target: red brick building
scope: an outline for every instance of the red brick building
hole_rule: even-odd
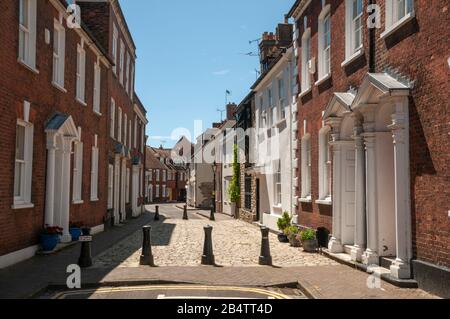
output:
[[[45,224],[64,227],[63,243],[70,241],[69,222],[78,223],[93,227],[94,232],[102,231],[107,203],[106,189],[107,171],[105,164],[106,158],[108,99],[107,83],[108,73],[112,64],[107,52],[84,24],[79,28],[72,28],[68,24],[65,1],[30,0],[26,1],[1,1],[0,6],[0,18],[3,23],[0,33],[1,42],[0,51],[0,103],[1,121],[0,158],[3,164],[0,168],[0,267],[5,267],[33,255],[38,248],[38,234]]]
[[[421,287],[449,297],[450,251],[449,184],[448,95],[449,87],[448,42],[450,30],[440,27],[448,22],[448,3],[444,1],[429,2],[413,0],[401,1],[336,0],[314,1],[298,0],[288,14],[296,20],[295,45],[298,59],[299,95],[297,100],[298,118],[298,168],[299,186],[298,223],[303,226],[316,228],[325,227],[333,233],[328,250],[340,258],[364,265],[376,264],[386,267],[387,271],[380,270],[383,276],[397,282],[414,277]],[[375,12],[380,12],[380,19],[372,19]]]
[[[0,80],[0,107],[2,115],[0,130],[2,135],[0,157],[5,164],[0,169],[1,180],[0,189],[0,267],[5,267],[30,257],[38,250],[39,234],[44,225],[63,227],[64,231],[61,241],[65,243],[71,241],[69,226],[74,223],[92,227],[92,233],[103,231],[104,227],[110,225],[111,215],[108,210],[111,206],[112,195],[111,170],[107,163],[113,163],[117,156],[127,159],[121,162],[119,198],[128,199],[126,207],[130,215],[137,216],[142,211],[143,195],[143,182],[146,111],[134,92],[134,72],[135,48],[117,1],[96,2],[98,6],[87,1],[76,1],[81,7],[81,23],[67,12],[68,3],[63,0],[30,0],[26,1],[2,2],[0,17],[5,24],[0,33],[2,41],[0,70],[4,76]],[[122,111],[111,112],[113,99]],[[117,49],[114,55],[112,39],[117,34]],[[114,22],[118,27],[116,32],[103,29],[109,26],[114,31]],[[123,81],[116,80],[123,75]]]
[[[160,148],[147,147],[146,162],[146,194],[147,201],[151,203],[156,202],[171,202],[184,201],[186,198],[186,189],[187,171],[185,166],[180,163],[174,162],[172,154],[173,150],[171,149],[165,149],[161,146]]]
[[[107,112],[109,136],[107,143],[108,147],[108,212],[107,219],[109,224],[118,224],[124,221],[128,217],[135,217],[141,214],[143,207],[144,163],[145,127],[147,123],[145,109],[134,92],[136,47],[122,11],[118,1],[92,1],[86,0],[77,2],[81,8],[82,18],[102,44],[106,48],[113,61],[112,72],[108,72],[108,91],[110,95]]]

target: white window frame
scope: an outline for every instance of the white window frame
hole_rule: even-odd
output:
[[[111,117],[110,119],[111,123],[110,130],[110,134],[111,138],[115,139],[115,107],[116,109],[115,101],[112,97],[111,99],[111,112],[110,110]]]
[[[347,65],[354,60],[363,54],[364,40],[364,22],[363,18],[364,10],[364,5],[363,0],[346,0],[345,5],[346,16],[345,25],[345,60],[342,64],[343,67]],[[361,1],[361,13],[354,18],[354,11],[353,9],[354,1]],[[360,32],[360,45],[356,48],[356,30],[357,32],[356,23],[359,19],[360,23],[359,28]]]
[[[277,84],[279,101],[278,116],[278,121],[279,121],[283,120],[286,116],[285,112],[286,100],[287,93],[286,90],[286,82],[284,77],[284,73],[279,77],[277,79]]]
[[[133,102],[134,98],[134,94],[135,76],[135,66],[133,62],[131,62],[130,85],[130,93],[131,99]]]
[[[76,81],[76,97],[77,101],[78,101],[84,105],[86,105],[85,98],[85,90],[86,68],[86,52],[84,48],[84,42],[85,41],[81,40],[81,43],[77,45],[77,58]]]
[[[118,109],[118,134],[117,138],[118,142],[122,142],[122,110],[119,106]]]
[[[125,48],[123,40],[121,38],[120,43],[120,54],[119,61],[120,71],[119,80],[121,85],[123,86],[124,82],[124,66],[125,60],[124,62],[125,56]]]
[[[114,167],[112,164],[108,164],[108,192],[107,205],[107,209],[113,209],[113,200],[114,180]]]
[[[318,76],[319,80],[317,82],[319,83],[331,75],[331,21],[330,4],[327,4],[322,10],[319,16],[318,37]],[[328,31],[326,26],[328,25]]]
[[[35,206],[31,202],[32,175],[33,155],[33,147],[34,127],[32,123],[25,121],[21,119],[17,119],[16,133],[18,126],[23,127],[24,131],[23,142],[23,159],[17,159],[17,150],[16,153],[15,159],[14,178],[13,205],[13,209],[27,208]],[[19,187],[19,195],[16,194],[16,188],[17,182]],[[16,164],[20,164],[20,173],[17,171]],[[17,144],[17,135],[16,137],[16,146]]]
[[[386,17],[385,30],[381,35],[381,38],[385,38],[401,27],[409,21],[415,17],[415,10],[414,6],[415,4],[414,0],[386,0],[385,5],[386,8],[385,13]],[[402,5],[404,9],[404,13],[401,17],[399,9]]]
[[[83,165],[83,143],[80,141],[76,141],[74,144],[74,156],[73,179],[73,200],[72,198],[74,204],[83,204],[82,195],[82,187]]]
[[[165,170],[163,170],[162,179],[163,182],[166,182],[167,180],[167,171]]]
[[[268,126],[271,127],[274,123],[274,111],[275,107],[273,99],[273,91],[272,87],[269,87],[267,90],[268,105],[267,106],[267,112],[268,120],[267,118]]]
[[[276,169],[274,176],[274,200],[275,206],[281,206],[282,204],[282,183],[281,164],[281,160],[275,161]]]
[[[65,45],[66,35],[64,27],[60,21],[55,19],[54,22],[53,45],[53,71],[52,84],[62,91],[66,92],[64,87],[65,67]],[[56,46],[56,38],[58,41]]]
[[[91,161],[91,201],[97,201],[99,200],[98,195],[98,187],[99,171],[98,173],[99,165],[99,154],[98,141],[98,137],[96,134],[94,137],[94,144],[92,148]]]
[[[95,114],[101,115],[100,108],[101,88],[101,69],[99,60],[97,60],[97,61],[94,65],[94,81],[93,102],[93,110]]]
[[[332,201],[331,196],[331,163],[332,165],[330,150],[331,150],[329,142],[330,140],[330,127],[327,126],[322,128],[319,132],[319,161],[318,165],[319,169],[319,199],[317,202],[321,204],[331,204]]]
[[[19,44],[18,61],[26,66],[34,72],[38,73],[36,69],[36,32],[37,0],[19,0]],[[22,17],[24,13],[26,13],[27,21],[22,21]]]
[[[117,74],[117,57],[118,39],[118,30],[116,25],[114,23],[113,25],[113,31],[112,50],[112,58],[114,63],[113,68],[113,72],[116,76]]]
[[[130,94],[130,88],[129,84],[130,74],[129,76],[130,68],[130,55],[128,51],[126,53],[126,63],[125,80],[125,89],[128,95]]]
[[[130,118],[129,122],[128,126],[129,125],[128,131],[129,129],[128,138],[128,147],[131,148],[132,140],[132,122]]]
[[[128,136],[127,137],[128,129],[127,125],[128,123],[127,114],[124,113],[124,124],[123,122],[124,128],[124,136],[123,143],[126,147],[127,146]]]
[[[157,183],[156,188],[155,198],[160,198],[160,185],[158,184]]]
[[[125,188],[126,194],[125,194],[126,199],[126,203],[129,203],[130,201],[130,168],[127,168],[126,171],[126,177]]]
[[[311,29],[307,28],[303,34],[302,39],[302,50],[301,73],[301,87],[302,95],[311,90],[311,75],[309,69],[309,65],[311,58]]]
[[[302,138],[301,143],[301,197],[301,201],[307,202],[311,202],[312,195],[311,182],[311,135],[307,134]]]

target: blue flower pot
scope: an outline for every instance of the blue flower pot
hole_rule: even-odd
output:
[[[57,234],[51,234],[53,235],[46,234],[42,234],[41,237],[41,244],[43,251],[48,252],[53,251],[56,247],[58,245],[59,237]]]
[[[69,232],[70,232],[72,239],[72,241],[78,241],[80,236],[82,235],[82,231],[81,228],[70,228]]]

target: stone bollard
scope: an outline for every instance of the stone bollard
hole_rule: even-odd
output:
[[[183,218],[183,220],[188,220],[187,205],[184,205]]]
[[[140,265],[148,265],[153,267],[154,265],[154,259],[152,254],[151,243],[151,231],[152,227],[150,226],[144,226],[143,229],[143,238],[142,253],[140,257]]]
[[[85,240],[82,241],[80,257],[79,256],[78,264],[81,268],[85,268],[90,267],[93,265],[92,259],[91,248],[91,240],[87,239],[89,240],[83,241]],[[89,228],[83,228],[82,231],[83,237],[86,236],[88,237],[91,236],[91,229]]]
[[[210,221],[215,221],[215,216],[214,207],[212,207],[211,210],[210,217]]]
[[[203,253],[201,261],[202,266],[203,265],[215,265],[215,258],[213,253],[212,234],[213,227],[211,226],[207,226],[203,228],[205,233],[204,246]]]
[[[263,265],[270,266],[272,265],[272,258],[270,253],[269,234],[269,229],[266,227],[261,227],[262,238],[261,247],[261,254],[259,258],[259,265]]]
[[[158,204],[155,208],[156,212],[155,211],[154,221],[159,221],[160,219],[159,211],[159,207]]]

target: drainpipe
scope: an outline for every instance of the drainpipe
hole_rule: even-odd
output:
[[[376,28],[369,28],[369,73],[374,73],[376,72],[376,68],[375,64],[376,64],[375,60],[376,48],[376,36],[375,31],[376,33]],[[369,6],[376,4],[376,0],[369,0]]]

